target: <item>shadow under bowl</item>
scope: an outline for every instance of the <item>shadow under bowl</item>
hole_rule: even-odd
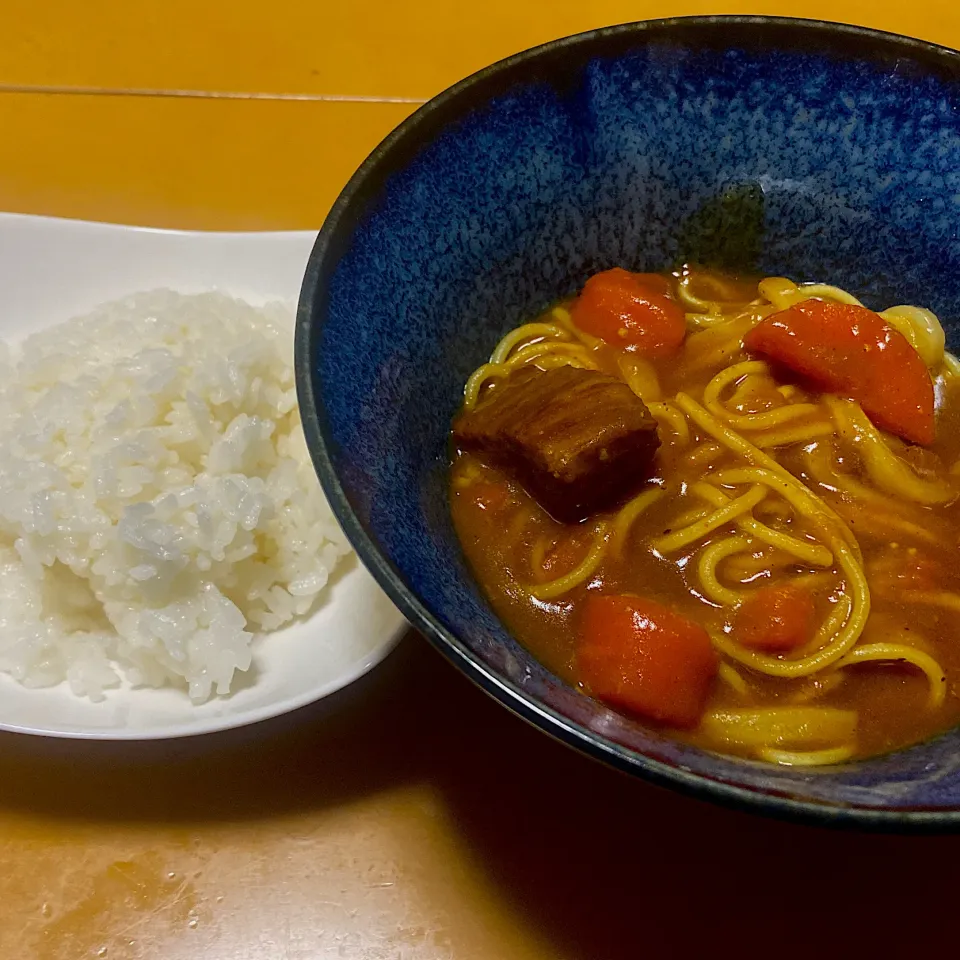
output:
[[[615,265],[656,272],[689,260],[714,267],[839,284],[875,307],[917,302],[938,312],[953,340],[960,311],[960,53],[864,28],[775,18],[707,17],[637,23],[582,34],[527,51],[472,75],[418,110],[374,151],[345,188],[320,232],[302,287],[296,343],[298,390],[308,446],[332,507],[362,559],[407,617],[451,660],[506,706],[552,735],[614,766],[696,795],[753,810],[826,824],[895,830],[960,828],[960,730],[889,756],[823,770],[772,767],[696,749],[614,712],[556,678],[509,635],[472,579],[452,527],[447,495],[448,431],[466,380],[505,332],[577,289],[593,272]]]

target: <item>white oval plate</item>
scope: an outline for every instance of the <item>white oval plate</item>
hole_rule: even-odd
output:
[[[156,739],[200,734],[236,727],[281,714],[334,693],[371,669],[395,646],[406,623],[363,567],[354,559],[350,568],[337,578],[325,603],[311,619],[256,641],[252,671],[236,677],[233,694],[192,706],[184,690],[122,687],[108,692],[105,702],[95,703],[72,696],[66,686],[29,690],[0,672],[0,729],[46,736],[94,739]],[[109,300],[138,291],[166,287],[188,293],[217,289],[255,303],[270,299],[296,300],[315,233],[229,233],[176,232],[24,216],[0,214],[0,338],[14,338],[67,319]]]

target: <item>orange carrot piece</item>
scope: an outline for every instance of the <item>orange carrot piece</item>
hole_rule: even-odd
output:
[[[650,274],[633,274],[621,268],[614,268],[592,276],[586,283],[579,297],[571,306],[571,315],[574,322],[582,331],[603,340],[612,346],[632,350],[647,356],[664,356],[674,353],[682,343],[686,332],[685,314],[681,306],[668,297],[669,283],[665,278]]]
[[[719,662],[708,635],[701,626],[654,601],[633,596],[604,596],[590,594],[585,602],[576,657],[577,672],[588,690],[599,699],[650,719],[681,727],[695,726],[700,717]]]
[[[862,307],[810,299],[768,317],[746,334],[743,343],[749,351],[763,355],[812,381],[815,387],[858,400],[867,415],[876,425],[912,442],[928,445],[935,439],[933,383],[923,361],[904,336],[872,311]]]
[[[748,595],[736,612],[733,628],[733,637],[739,644],[754,649],[775,652],[789,651],[802,646],[813,637],[815,612],[813,599],[808,589],[798,584],[783,584],[762,587]]]

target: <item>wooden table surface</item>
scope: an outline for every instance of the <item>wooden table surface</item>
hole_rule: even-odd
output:
[[[345,957],[354,960],[606,960],[710,957],[909,957],[954,950],[957,839],[859,836],[782,824],[712,807],[646,786],[575,755],[517,720],[467,682],[413,634],[376,672],[330,701],[255,728],[190,741],[126,746],[50,742],[0,735],[0,960],[308,960]],[[370,0],[366,4],[233,0],[7,0],[0,46],[0,209],[192,229],[316,228],[344,181],[371,147],[422,100],[487,62],[543,40],[606,23],[673,14],[736,12],[775,13],[859,22],[960,47],[960,6],[952,0],[784,0],[780,2],[496,0],[473,4]]]

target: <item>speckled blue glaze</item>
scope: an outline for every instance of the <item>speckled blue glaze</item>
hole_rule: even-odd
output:
[[[717,756],[678,743],[592,702],[551,675],[508,635],[473,583],[451,527],[446,492],[447,434],[466,379],[505,331],[577,288],[590,273],[615,264],[646,271],[666,269],[688,259],[842,285],[875,306],[914,301],[938,311],[953,338],[960,313],[960,54],[853,27],[759,18],[703,18],[637,24],[583,35],[519,55],[470,78],[418,111],[371,156],[347,187],[320,234],[304,283],[296,338],[298,382],[307,438],[321,479],[343,525],[368,566],[417,627],[501,701],[553,734],[616,765],[691,792],[784,815],[881,828],[948,829],[960,825],[960,736],[956,732],[905,752],[827,772],[795,772]]]

